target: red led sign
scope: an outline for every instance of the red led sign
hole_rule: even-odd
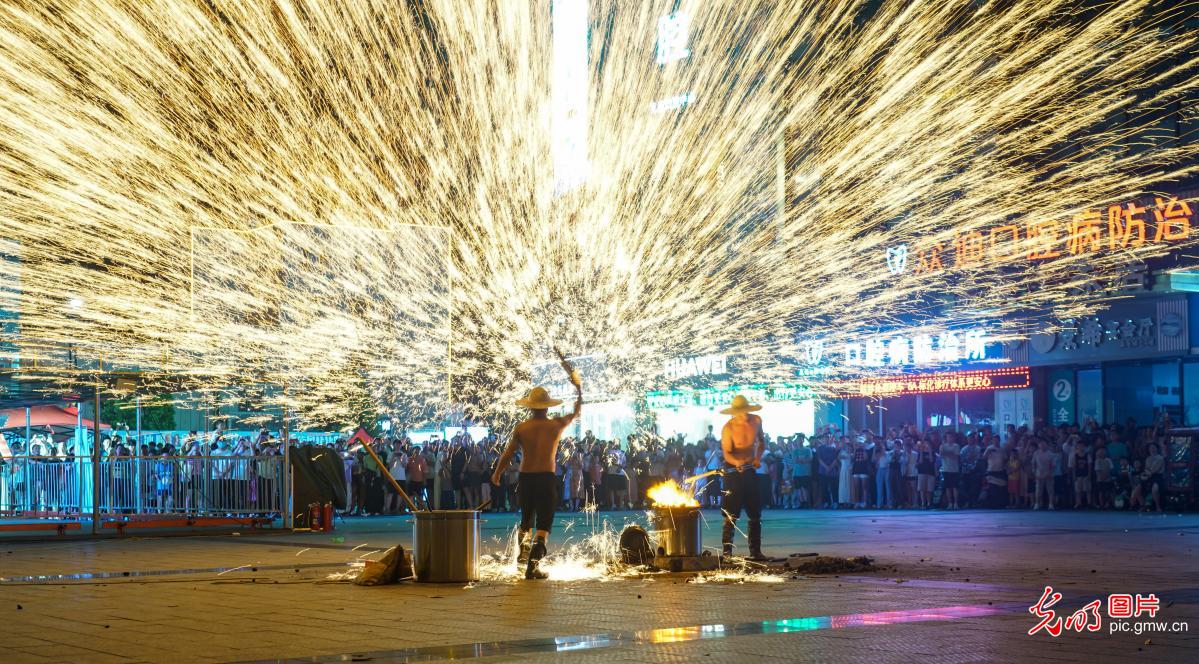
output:
[[[906,375],[866,378],[850,383],[848,391],[850,396],[885,397],[936,393],[1026,388],[1031,384],[1028,367],[1008,367],[994,370],[978,370],[916,375]]]

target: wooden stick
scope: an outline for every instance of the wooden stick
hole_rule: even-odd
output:
[[[414,502],[393,477],[386,466],[377,455],[372,448],[370,443],[363,442],[363,446],[372,457],[382,471],[384,475],[390,482],[394,488],[405,501],[412,512],[420,511]]]
[[[575,369],[565,356],[556,346],[553,350],[558,357],[563,368],[572,384],[581,389],[581,380]]]
[[[721,468],[716,470],[710,471],[684,479],[682,483],[685,485],[693,483],[699,479],[710,476],[719,474],[723,476],[724,472]]]
[[[716,470],[710,471],[684,479],[682,483],[684,485],[692,483],[699,479],[714,475],[724,475],[727,471],[724,469],[718,469]],[[733,469],[736,472],[741,472],[753,468],[752,464],[744,464]]]

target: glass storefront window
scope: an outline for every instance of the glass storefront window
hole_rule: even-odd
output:
[[[881,421],[880,417],[883,413],[879,399],[873,398],[868,398],[863,400],[865,409],[863,426],[858,430],[866,429],[872,432],[878,432]]]
[[[843,430],[847,422],[847,414],[846,409],[851,400],[845,399],[836,399],[821,403],[817,403],[814,417],[817,428],[824,430],[829,425],[833,425],[838,431]]]
[[[866,417],[865,398],[850,398],[845,400],[845,419],[838,425],[843,433],[847,433],[851,431],[860,431],[865,425]]]
[[[1153,393],[1152,378],[1152,368],[1146,365],[1113,365],[1105,368],[1105,399],[1110,405],[1108,411],[1112,420],[1122,423],[1128,418],[1134,418],[1142,427],[1153,423],[1152,398]]]
[[[1080,425],[1090,418],[1103,425],[1105,418],[1103,403],[1103,378],[1101,369],[1078,370],[1076,375],[1077,393],[1077,421]]]
[[[1183,367],[1183,397],[1184,423],[1188,426],[1199,426],[1199,363],[1185,363]]]
[[[1169,414],[1172,422],[1179,424],[1182,420],[1181,405],[1180,364],[1174,361],[1155,363],[1152,367],[1152,384],[1154,388],[1153,407],[1155,413],[1165,412]]]
[[[994,430],[995,408],[995,397],[993,391],[972,391],[958,393],[959,427],[961,431]]]
[[[1131,417],[1141,426],[1148,426],[1153,424],[1158,413],[1168,411],[1176,422],[1180,420],[1180,402],[1179,367],[1176,361],[1148,364],[1126,365],[1111,365],[1105,368],[1104,385],[1105,399],[1108,403],[1112,421],[1122,423]]]
[[[865,429],[874,432],[878,432],[880,411],[878,399],[872,398],[852,398],[847,400],[847,418],[844,428],[846,433],[857,433]]]
[[[921,428],[925,430],[934,429],[952,429],[955,425],[955,414],[954,393],[923,394],[923,422]]]
[[[908,424],[917,424],[917,411],[916,407],[917,395],[885,398],[882,403],[884,411],[883,421],[885,429],[898,428]]]

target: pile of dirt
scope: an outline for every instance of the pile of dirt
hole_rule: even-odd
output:
[[[789,570],[804,574],[837,574],[876,571],[880,568],[875,566],[872,558],[865,556],[859,556],[846,558],[831,556],[818,556],[809,558],[790,561],[787,566]]]

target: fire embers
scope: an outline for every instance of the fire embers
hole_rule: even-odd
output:
[[[678,483],[671,479],[653,486],[647,490],[647,495],[654,508],[668,508],[699,507],[699,502],[694,496],[686,491]]]
[[[656,541],[656,547],[653,568],[676,572],[709,570],[718,567],[718,559],[703,550],[700,506],[699,501],[674,480],[668,480],[650,488],[647,492],[652,508],[649,513],[652,533]]]

